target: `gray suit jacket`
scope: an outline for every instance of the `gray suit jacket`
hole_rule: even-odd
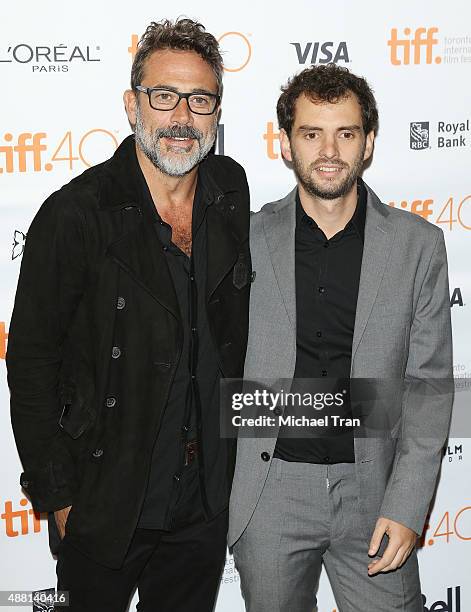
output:
[[[446,250],[442,231],[418,216],[383,204],[368,186],[364,247],[352,348],[351,378],[419,379],[453,379],[452,346]],[[414,401],[406,393],[401,401],[399,438],[355,437],[354,444],[357,476],[360,488],[360,502],[366,538],[370,538],[378,516],[385,516],[421,533],[435,486],[449,425],[453,397],[451,393],[429,396],[425,402]],[[295,370],[296,346],[295,238],[295,189],[283,199],[267,204],[251,218],[251,249],[253,269],[256,275],[251,291],[249,337],[244,375],[246,379],[291,379]],[[230,504],[229,547],[235,543],[248,525],[264,486],[276,442],[276,432],[272,438],[239,438],[235,472]],[[269,453],[270,461],[262,460],[261,453]]]

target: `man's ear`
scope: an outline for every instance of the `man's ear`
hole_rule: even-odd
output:
[[[123,97],[125,108],[128,118],[130,125],[134,126],[136,122],[136,112],[137,100],[136,93],[132,90],[129,89],[124,92]]]
[[[283,127],[279,134],[280,146],[283,158],[290,162],[292,161],[291,146],[289,137],[287,133]]]
[[[374,131],[370,131],[366,136],[365,151],[364,153],[363,160],[364,161],[368,160],[371,156],[373,152],[374,146],[374,142],[375,136]]]

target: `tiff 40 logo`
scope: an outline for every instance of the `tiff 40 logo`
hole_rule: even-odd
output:
[[[217,39],[223,52],[224,60],[224,70],[227,72],[238,72],[244,69],[248,64],[252,56],[252,45],[250,41],[251,34],[245,34],[235,31],[230,31],[222,34]],[[128,50],[133,61],[137,51],[139,38],[138,34],[131,34],[131,43]]]
[[[26,132],[15,135],[8,132],[3,135],[3,142],[0,137],[0,174],[52,171],[57,163],[67,163],[69,170],[73,170],[76,162],[87,168],[97,163],[92,157],[97,150],[101,152],[103,150],[114,152],[118,146],[118,142],[113,132],[100,128],[94,128],[81,135],[76,136],[70,131],[65,132],[51,147],[48,141],[48,135],[44,132],[31,133]]]
[[[450,231],[457,227],[467,230],[471,230],[471,194],[461,197],[450,196],[445,203],[435,207],[435,203],[433,199],[402,200],[397,202],[393,201],[389,202],[389,206],[401,208],[412,212],[437,225],[442,225]],[[439,209],[438,215],[435,211]]]
[[[465,506],[452,512],[446,511],[437,518],[429,516],[426,523],[421,537],[419,541],[419,546],[424,547],[431,546],[437,543],[449,543],[453,541],[467,542],[471,541],[471,506]]]

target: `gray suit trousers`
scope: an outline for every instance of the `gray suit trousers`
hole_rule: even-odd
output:
[[[311,612],[316,609],[316,592],[323,562],[340,612],[422,612],[421,593],[416,552],[412,553],[404,565],[395,571],[368,576],[367,567],[372,558],[368,556],[368,542],[364,534],[358,500],[359,491],[354,464],[324,465],[288,462],[274,458],[272,462],[263,491],[248,526],[233,547],[234,560],[241,577],[242,592],[248,612]]]

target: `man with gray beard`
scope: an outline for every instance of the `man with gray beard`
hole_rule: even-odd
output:
[[[137,584],[140,612],[212,611],[226,554],[227,510],[234,460],[234,443],[219,437],[219,378],[241,378],[246,347],[251,270],[248,246],[249,196],[244,170],[230,158],[213,154],[222,94],[222,60],[216,39],[195,21],[184,19],[150,24],[139,43],[124,104],[134,134],[125,139],[111,159],[86,171],[47,199],[29,227],[11,324],[7,359],[13,429],[24,470],[20,481],[37,512],[49,512],[50,545],[57,558],[58,589],[69,594],[69,611],[124,612]]]

